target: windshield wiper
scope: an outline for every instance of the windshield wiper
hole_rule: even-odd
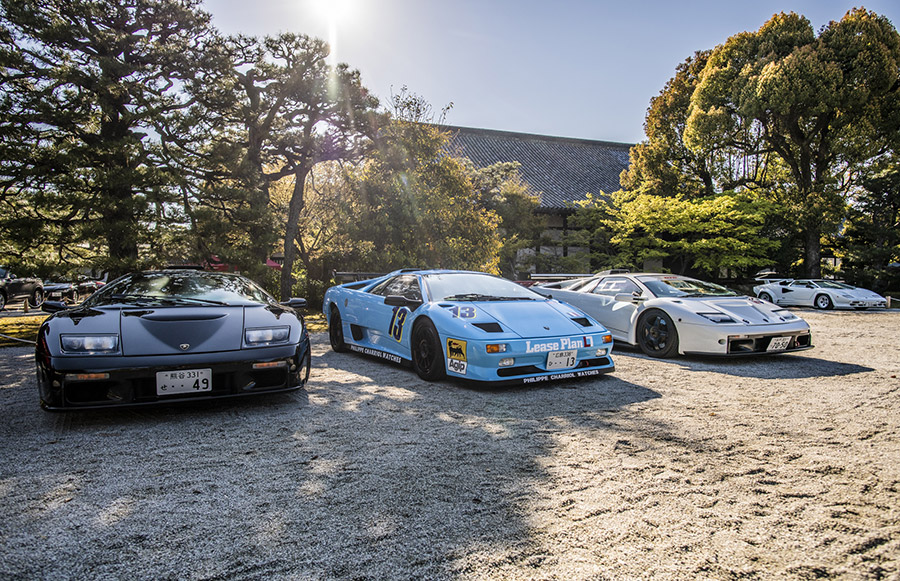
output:
[[[112,299],[117,300],[153,301],[166,303],[189,302],[222,306],[227,306],[227,303],[219,301],[190,297],[174,296],[162,296],[135,294],[127,294],[121,293],[110,295]]]
[[[467,293],[463,294],[459,294],[446,297],[441,300],[454,301],[494,301],[537,300],[531,297],[511,296],[504,296],[488,295],[476,293]]]
[[[463,294],[452,295],[444,298],[441,300],[452,301],[468,301],[489,300],[493,299],[491,295],[487,295],[476,293],[461,293]]]
[[[209,299],[205,299],[193,297],[170,297],[170,300],[177,301],[190,301],[205,304],[220,306],[228,306],[228,303]]]

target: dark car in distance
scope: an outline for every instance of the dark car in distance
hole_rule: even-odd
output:
[[[56,281],[44,283],[44,296],[46,300],[61,301],[71,305],[80,302],[105,284],[103,281],[97,280],[84,279],[73,282],[60,282]]]
[[[237,274],[182,270],[161,270],[128,274],[104,286],[75,308],[60,302],[46,301],[43,310],[54,313],[40,327],[36,349],[36,363],[40,401],[43,408],[52,410],[175,402],[288,391],[300,389],[308,379],[311,361],[309,339],[302,315],[296,309],[307,305],[303,298],[280,303],[254,282]]]
[[[18,277],[5,267],[0,267],[0,311],[8,304],[16,302],[26,302],[33,307],[39,306],[43,302],[44,296],[43,284],[40,279],[28,277]]]

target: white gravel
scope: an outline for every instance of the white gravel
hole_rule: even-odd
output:
[[[616,372],[596,380],[486,391],[454,383],[424,384],[409,370],[359,355],[331,353],[324,333],[314,335],[314,371],[306,390],[291,394],[190,406],[52,414],[39,410],[30,348],[0,349],[0,578],[7,579],[735,579],[900,579],[900,312],[798,312],[811,323],[816,349],[795,355],[733,360],[691,358],[657,361],[630,350],[615,350]]]

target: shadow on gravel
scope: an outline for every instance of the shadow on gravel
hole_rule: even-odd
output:
[[[793,354],[738,357],[684,356],[668,359],[655,359],[645,355],[637,349],[629,346],[621,347],[617,345],[613,354],[614,358],[622,356],[638,358],[646,361],[677,365],[687,371],[719,373],[737,377],[769,379],[807,379],[817,377],[837,377],[875,371],[870,367],[827,360],[808,356],[809,351]]]
[[[3,370],[17,387],[0,392],[7,415],[1,426],[0,518],[5,554],[0,576],[51,578],[63,567],[68,578],[173,578],[446,579],[478,577],[510,567],[528,569],[561,557],[542,534],[540,515],[565,521],[576,507],[568,496],[548,492],[610,477],[610,465],[592,459],[593,454],[627,458],[661,441],[691,451],[699,444],[680,440],[674,430],[630,408],[660,397],[659,392],[607,375],[597,379],[493,390],[476,389],[449,382],[422,383],[412,370],[361,356],[319,350],[306,391],[185,405],[49,414],[38,409],[31,365],[10,365]]]

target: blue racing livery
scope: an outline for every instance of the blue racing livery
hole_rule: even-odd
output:
[[[614,371],[614,364],[610,356],[614,342],[608,330],[591,317],[567,304],[540,295],[509,280],[481,272],[442,270],[401,270],[373,279],[330,287],[325,295],[323,310],[327,319],[331,346],[336,352],[353,351],[411,366],[422,379],[433,381],[448,377],[498,384],[529,383],[594,376]]]

